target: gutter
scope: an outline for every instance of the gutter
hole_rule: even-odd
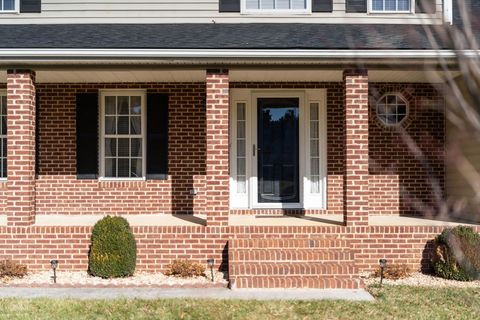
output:
[[[133,58],[378,58],[454,58],[460,53],[465,56],[477,56],[479,53],[475,50],[465,50],[461,51],[453,50],[347,50],[308,50],[302,49],[298,50],[286,49],[0,49],[0,59],[11,58],[17,59],[34,58],[38,59],[61,58],[120,58],[124,59]]]

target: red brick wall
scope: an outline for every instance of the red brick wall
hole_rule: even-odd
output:
[[[390,263],[401,263],[407,265],[414,270],[428,269],[431,250],[430,241],[444,229],[436,226],[425,227],[406,227],[384,226],[356,227],[331,226],[301,227],[160,227],[133,227],[138,249],[137,258],[137,270],[153,272],[165,270],[167,264],[178,258],[191,259],[204,264],[207,258],[214,258],[218,267],[223,270],[227,270],[228,239],[233,237],[238,239],[267,238],[276,238],[285,239],[333,236],[347,240],[355,251],[355,262],[360,271],[370,271],[376,269],[380,258],[387,258]],[[87,270],[89,242],[91,227],[32,227],[28,228],[12,227],[0,227],[0,259],[12,259],[25,264],[32,270],[50,270],[49,260],[60,259],[60,270]],[[475,231],[480,232],[478,225]]]
[[[371,184],[371,188],[378,190],[386,187],[383,192],[384,202],[375,195],[371,194],[371,203],[370,214],[386,213],[383,206],[392,195],[387,190],[398,183],[398,190],[400,197],[398,209],[390,211],[391,214],[413,214],[431,216],[438,212],[444,194],[445,180],[444,148],[445,138],[444,113],[444,99],[433,86],[426,84],[384,84],[370,83],[370,101],[369,146],[370,162],[369,167],[370,175],[376,176],[369,181],[378,181],[379,185]],[[375,115],[375,101],[380,98],[384,93],[401,92],[409,104],[409,116],[400,128],[387,128],[379,123]]]
[[[204,200],[205,150],[205,83],[186,83],[164,84],[151,84],[38,84],[37,88],[40,102],[39,115],[39,175],[37,183],[37,214],[87,214],[114,213],[137,214],[192,212],[193,208],[201,209],[204,205]],[[100,182],[96,180],[76,180],[76,172],[75,93],[92,92],[107,88],[142,88],[152,92],[168,93],[170,101],[169,126],[169,179],[161,181],[129,182]],[[191,188],[198,188],[200,192],[195,198],[190,193]]]

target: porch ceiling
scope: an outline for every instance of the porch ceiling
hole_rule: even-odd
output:
[[[106,83],[125,82],[129,83],[140,82],[201,82],[205,81],[205,69],[187,69],[137,70],[130,70],[125,69],[121,70],[37,70],[37,82],[42,83]],[[230,69],[230,82],[338,82],[342,81],[342,69],[329,70],[321,69],[316,70],[308,69]],[[433,83],[440,83],[444,82],[444,76],[441,71],[431,70],[369,70],[369,76],[370,82],[397,82],[420,83],[430,82]],[[6,83],[6,70],[0,71],[0,83]]]

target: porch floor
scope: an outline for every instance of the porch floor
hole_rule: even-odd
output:
[[[322,215],[288,216],[260,215],[229,215],[229,226],[322,226],[343,225],[343,215],[324,214]],[[148,215],[123,215],[132,226],[206,226],[206,215],[202,214],[179,214],[175,215],[165,214],[152,214]],[[383,215],[370,215],[369,220],[369,225],[374,226],[447,226],[468,225],[473,226],[480,225],[480,223],[477,223],[444,219],[443,220],[409,216]],[[36,215],[35,226],[92,226],[105,215]],[[7,215],[0,215],[0,226],[7,226]]]

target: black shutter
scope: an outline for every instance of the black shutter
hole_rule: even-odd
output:
[[[333,8],[333,0],[312,0],[312,12],[332,12]]]
[[[436,11],[436,1],[434,0],[416,0],[415,2],[416,4],[415,13],[423,13],[434,14]]]
[[[240,0],[219,0],[219,12],[240,12]]]
[[[96,179],[98,176],[98,99],[98,93],[83,93],[76,96],[76,126],[77,148],[77,179]]]
[[[20,12],[23,13],[40,13],[41,11],[41,0],[20,0]]]
[[[147,175],[147,179],[167,179],[168,171],[168,96],[164,94],[150,93],[152,94],[147,94],[147,151],[146,158],[147,166],[146,171]]]
[[[361,13],[366,13],[367,11],[367,0],[346,0],[346,12],[349,13],[354,13],[352,12]]]

